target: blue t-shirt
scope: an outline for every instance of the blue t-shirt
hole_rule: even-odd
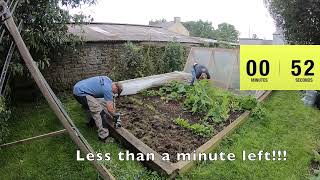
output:
[[[112,80],[110,79],[106,76],[95,76],[97,77],[93,77],[86,79],[82,80],[75,84],[73,90],[73,94],[77,96],[83,96],[90,95],[96,98],[103,98],[107,101],[112,101],[113,96],[112,89]]]

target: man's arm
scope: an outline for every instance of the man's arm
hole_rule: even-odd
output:
[[[206,72],[207,78],[207,79],[211,79],[211,77],[208,71]]]
[[[115,109],[112,101],[107,101],[106,106],[106,108],[112,117],[113,116],[115,115]]]
[[[193,67],[191,74],[192,72],[192,79],[190,83],[191,87],[193,85],[196,78],[196,74],[194,69]]]

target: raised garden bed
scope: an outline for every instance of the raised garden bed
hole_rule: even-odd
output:
[[[154,97],[150,97],[141,95],[135,95],[130,97],[122,98],[118,103],[118,108],[122,115],[123,127],[130,131],[134,135],[141,140],[147,145],[159,153],[169,153],[171,158],[171,162],[177,162],[176,155],[178,153],[191,153],[214,136],[239,117],[244,111],[239,111],[231,113],[230,117],[224,122],[218,124],[210,123],[214,130],[211,135],[203,137],[194,133],[189,129],[180,126],[174,122],[175,119],[180,118],[187,120],[192,124],[200,122],[201,120],[200,116],[195,115],[183,109],[182,102],[172,101],[167,102],[162,100],[158,96]]]
[[[234,96],[229,93],[218,90],[205,89],[211,86],[202,82],[202,85],[197,85],[190,90],[189,86],[177,84],[169,85],[174,87],[167,87],[151,90],[134,95],[122,97],[117,101],[117,109],[122,113],[123,128],[117,129],[112,128],[112,123],[109,121],[108,125],[111,129],[111,133],[130,150],[134,152],[150,153],[155,153],[156,157],[155,161],[145,163],[153,169],[172,177],[176,175],[178,171],[182,172],[187,170],[194,164],[193,161],[177,161],[176,153],[191,153],[195,151],[198,153],[211,151],[217,145],[220,140],[231,132],[249,116],[249,110],[256,106],[257,101],[252,98]],[[161,153],[169,153],[171,162],[161,160]],[[270,92],[267,92],[260,100],[266,98]],[[197,92],[204,87],[205,91]],[[216,104],[211,103],[214,97]],[[197,97],[204,101],[198,102]],[[207,102],[205,100],[208,98],[211,100]]]

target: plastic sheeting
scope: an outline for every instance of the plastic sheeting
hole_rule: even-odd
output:
[[[123,86],[123,91],[121,95],[131,95],[139,93],[139,92],[153,87],[157,87],[175,80],[180,81],[191,81],[191,72],[193,64],[196,63],[204,65],[207,67],[209,72],[212,77],[212,80],[215,85],[221,88],[229,90],[237,94],[250,94],[258,98],[263,95],[265,91],[240,91],[240,76],[239,67],[240,63],[239,56],[239,49],[232,49],[210,48],[193,47],[191,50],[184,68],[184,72],[175,72],[133,79],[129,80],[121,81],[120,82]]]
[[[192,68],[194,63],[202,64],[207,67],[209,72],[212,77],[212,80],[215,85],[222,88],[233,91],[237,93],[244,93],[253,95],[258,98],[266,91],[240,91],[240,70],[239,68],[240,64],[239,53],[239,49],[233,49],[211,48],[193,47],[191,50],[184,68],[184,72],[191,73]]]
[[[190,73],[180,72],[173,72],[169,73],[157,75],[156,75],[140,78],[139,78],[128,80],[118,82],[121,83],[123,87],[123,91],[121,94],[122,96],[129,95],[137,94],[139,92],[153,87],[157,87],[175,80],[178,81],[187,81],[191,80],[191,75]]]

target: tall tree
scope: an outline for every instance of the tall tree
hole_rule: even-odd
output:
[[[23,19],[23,29],[21,33],[34,59],[40,66],[42,68],[49,64],[50,59],[62,52],[73,43],[78,42],[79,38],[73,35],[68,33],[68,28],[67,24],[71,23],[77,23],[86,21],[88,17],[80,14],[71,15],[64,7],[75,8],[85,4],[94,4],[96,0],[21,0],[14,14],[15,19],[19,20]],[[6,54],[8,45],[1,43],[2,48],[0,53]]]
[[[291,44],[320,44],[320,1],[316,0],[264,0],[265,3],[276,23],[277,27],[280,27],[283,31],[286,41]]]
[[[206,38],[215,39],[216,37],[214,27],[213,27],[211,22],[207,21],[197,20],[199,21],[192,21],[184,22],[183,25],[187,28],[190,33],[190,37],[191,36]]]
[[[218,25],[218,29],[216,30],[216,34],[217,40],[231,42],[237,42],[239,37],[239,33],[233,25],[226,23],[222,23]]]

